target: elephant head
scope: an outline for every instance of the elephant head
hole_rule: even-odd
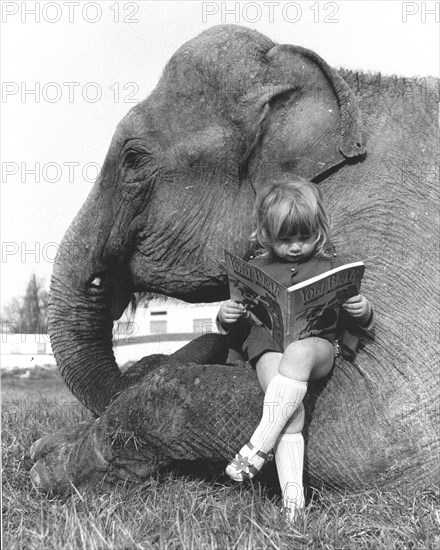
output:
[[[121,374],[112,353],[112,324],[121,316],[134,294],[145,292],[157,293],[193,302],[216,301],[227,297],[226,280],[222,263],[223,247],[245,256],[250,253],[248,239],[251,229],[251,213],[256,190],[271,178],[288,172],[317,180],[365,153],[355,98],[345,81],[317,55],[300,47],[276,44],[254,31],[236,26],[219,26],[210,29],[183,45],[169,61],[157,86],[150,96],[132,109],[118,126],[98,178],[85,203],[69,228],[61,244],[53,271],[49,312],[49,331],[56,360],[66,382],[75,395],[96,414],[101,413],[115,396],[142,376],[138,369],[131,374]]]

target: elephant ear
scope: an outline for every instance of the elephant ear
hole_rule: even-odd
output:
[[[366,151],[361,131],[360,115],[353,92],[339,74],[317,55],[306,49],[288,45],[277,45],[266,53],[267,67],[266,82],[257,89],[253,89],[241,98],[241,106],[246,114],[246,125],[247,144],[242,161],[241,172],[248,171],[253,181],[258,184],[287,173],[294,174],[310,179],[322,179],[328,171],[350,159],[364,155]]]

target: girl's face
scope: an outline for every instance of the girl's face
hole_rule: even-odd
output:
[[[318,234],[304,235],[297,234],[291,237],[277,241],[273,246],[273,253],[280,258],[287,261],[296,262],[304,259],[313,254],[316,245],[317,235]]]

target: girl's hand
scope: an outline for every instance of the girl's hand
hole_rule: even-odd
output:
[[[246,308],[241,304],[232,300],[228,300],[223,302],[221,306],[218,314],[218,318],[222,324],[231,324],[236,322],[240,318],[246,314]]]
[[[348,299],[342,304],[342,308],[351,316],[363,321],[367,321],[371,313],[371,306],[368,300],[364,296],[359,294]]]

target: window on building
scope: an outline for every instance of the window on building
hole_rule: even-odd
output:
[[[11,353],[14,354],[20,354],[21,352],[21,347],[20,343],[13,342],[11,346]]]
[[[46,354],[46,343],[38,343],[37,346],[37,353],[40,354]]]
[[[215,324],[211,318],[204,318],[200,319],[194,319],[193,322],[193,332],[199,333],[203,333],[212,332],[215,330]]]
[[[150,311],[150,334],[162,334],[167,333],[167,318],[166,320],[167,311]]]
[[[167,332],[167,321],[166,319],[160,320],[154,319],[156,320],[150,320],[150,333],[153,334],[163,334]]]

